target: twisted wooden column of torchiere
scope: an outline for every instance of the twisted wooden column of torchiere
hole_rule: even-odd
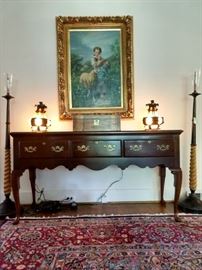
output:
[[[5,146],[5,150],[4,171],[4,189],[5,199],[0,205],[0,217],[2,217],[2,218],[7,216],[11,217],[15,216],[15,206],[14,202],[10,199],[11,189],[11,167],[10,146],[10,100],[14,97],[10,95],[10,91],[12,84],[12,75],[7,74],[7,94],[2,97],[6,99],[7,103],[6,104],[6,127]]]
[[[198,213],[202,213],[202,202],[195,192],[196,192],[197,186],[197,156],[196,149],[197,151],[196,134],[196,97],[202,93],[197,93],[197,83],[199,86],[199,75],[197,80],[197,74],[195,71],[194,76],[194,91],[190,94],[193,98],[193,107],[192,120],[191,141],[190,161],[189,180],[189,185],[190,191],[191,193],[184,199],[179,202],[179,207],[183,212]]]

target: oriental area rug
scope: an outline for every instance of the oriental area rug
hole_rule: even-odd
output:
[[[202,216],[185,214],[181,216],[183,222],[175,222],[173,216],[167,215],[98,216],[87,217],[35,218],[21,218],[19,225],[12,225],[13,219],[8,219],[0,228],[0,270],[15,270],[54,270],[124,270],[161,270],[202,270]]]

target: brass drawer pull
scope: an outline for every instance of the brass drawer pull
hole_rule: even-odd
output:
[[[77,150],[81,152],[86,152],[90,150],[90,146],[86,145],[80,145],[82,146],[78,145],[77,146]]]
[[[140,145],[134,144],[136,145],[130,145],[129,147],[130,151],[137,152],[142,151],[143,147],[144,146]]]
[[[170,145],[166,144],[168,145],[162,144],[161,145],[157,145],[156,148],[158,151],[168,151],[170,149]]]
[[[58,146],[52,146],[51,149],[53,152],[58,153],[65,151],[64,150],[64,146],[60,146],[56,145]]]
[[[112,144],[114,145],[110,144],[106,144],[105,146],[104,144],[104,149],[105,147],[107,151],[110,152],[115,151],[116,145]]]
[[[37,151],[37,147],[35,146],[26,146],[28,147],[24,147],[24,151],[28,153],[32,153]]]

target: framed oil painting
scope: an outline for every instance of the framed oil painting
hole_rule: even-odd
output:
[[[60,119],[72,119],[72,114],[105,114],[120,113],[122,118],[131,118],[134,116],[133,99],[133,28],[133,20],[131,16],[98,17],[64,17],[60,16],[56,18],[57,42],[58,85],[59,109]]]

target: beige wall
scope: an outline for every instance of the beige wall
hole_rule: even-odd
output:
[[[127,0],[117,1],[93,0],[55,1],[51,0],[43,1],[0,1],[1,28],[0,57],[1,79],[0,83],[1,97],[4,93],[3,72],[10,72],[14,73],[14,82],[12,94],[15,98],[11,103],[11,131],[30,131],[29,121],[34,111],[34,105],[41,100],[48,106],[48,117],[53,121],[50,130],[72,130],[72,121],[60,121],[58,117],[56,40],[55,17],[60,15],[67,16],[95,16],[130,15],[134,17],[134,31],[135,105],[135,120],[123,120],[121,125],[124,130],[130,129],[132,130],[143,129],[142,120],[146,113],[145,104],[152,99],[159,103],[159,114],[165,117],[164,129],[183,129],[184,131],[181,137],[181,162],[184,178],[183,191],[188,190],[189,153],[191,120],[192,100],[188,95],[192,90],[192,81],[194,69],[201,67],[202,51],[202,0],[196,0]],[[92,171],[81,166],[71,172],[60,166],[52,171],[47,170],[41,171],[37,169],[37,183],[40,188],[44,187],[46,199],[62,199],[68,196],[75,196],[77,201],[96,201],[99,197],[112,182],[120,178],[121,170],[113,166],[100,171]],[[158,169],[142,169],[135,167],[130,167],[124,171],[122,180],[110,188],[103,201],[138,201],[145,200],[154,201],[159,199]],[[5,100],[1,99],[0,115],[1,127],[1,188],[3,185],[3,160],[5,125]],[[22,202],[30,202],[30,187],[26,171],[21,180],[21,194]],[[197,129],[199,155],[198,159],[199,189],[201,188],[201,131],[201,125],[200,120]],[[173,200],[173,179],[171,174],[167,171],[166,186],[166,200]],[[198,101],[197,117],[201,119],[202,111],[201,100],[199,96]]]

